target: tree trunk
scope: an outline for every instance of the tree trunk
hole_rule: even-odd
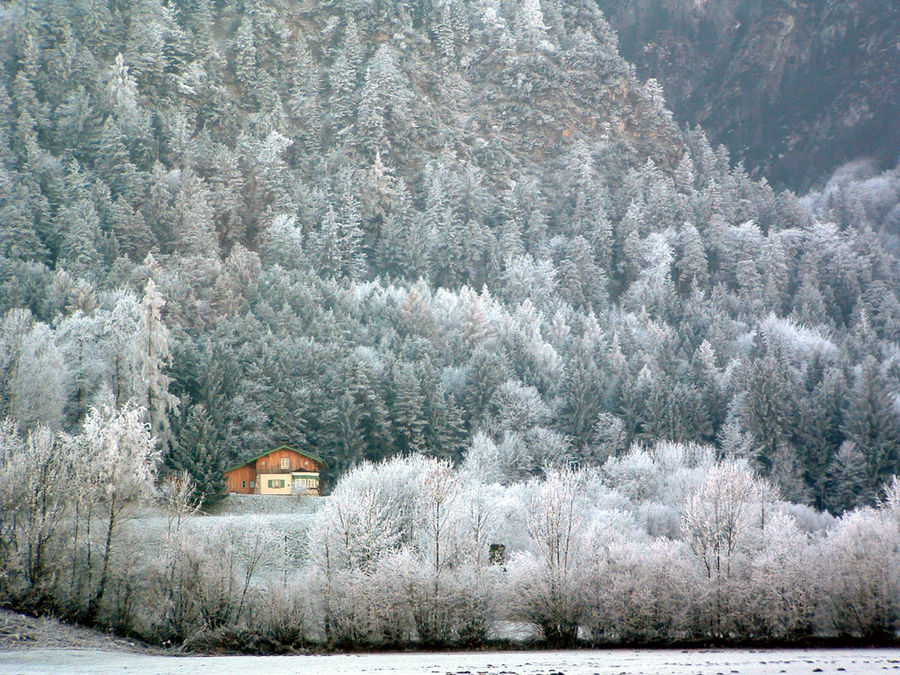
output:
[[[116,505],[116,496],[114,495],[110,504],[109,511],[109,517],[104,550],[101,567],[101,573],[96,592],[90,602],[88,609],[88,621],[95,624],[100,604],[104,597],[108,579],[109,563],[111,555],[111,548],[114,528],[117,518]]]

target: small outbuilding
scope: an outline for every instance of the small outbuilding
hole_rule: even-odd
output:
[[[324,461],[315,455],[287,445],[283,445],[251,458],[243,463],[225,471],[226,492],[241,494],[289,495],[299,491],[307,494],[320,495],[320,472],[326,466]]]

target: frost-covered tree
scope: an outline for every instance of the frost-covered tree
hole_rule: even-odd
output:
[[[110,564],[114,549],[119,543],[119,530],[129,508],[135,500],[148,496],[152,490],[159,458],[155,440],[145,419],[146,410],[129,402],[121,410],[108,406],[91,409],[82,426],[82,432],[76,440],[77,456],[73,459],[80,464],[75,477],[89,492],[89,500],[98,511],[102,529],[102,542],[99,553],[99,561],[88,560],[88,572],[91,577],[95,564],[97,569],[96,581],[91,579],[92,585],[86,609],[86,616],[93,621],[98,617],[110,580]]]
[[[192,498],[200,505],[207,508],[215,504],[225,493],[224,473],[226,465],[222,443],[203,404],[196,404],[188,411],[182,412],[179,417],[179,425],[172,443],[172,447],[165,459],[165,471],[175,476],[186,475],[190,478]]]
[[[153,279],[148,279],[141,302],[139,323],[134,338],[135,366],[136,384],[134,389],[135,399],[143,407],[153,434],[163,451],[169,447],[171,428],[168,416],[174,412],[179,399],[168,391],[171,380],[166,371],[171,362],[171,356],[169,346],[169,331],[163,319],[162,312],[165,302],[157,290]]]
[[[870,638],[891,634],[895,630],[900,614],[897,599],[900,588],[900,572],[895,551],[898,537],[896,520],[886,517],[887,512],[865,509],[844,514],[834,531],[822,542],[822,555],[823,585],[827,600],[825,604],[832,626],[840,635]]]
[[[452,641],[458,590],[451,581],[451,574],[459,559],[459,515],[460,485],[448,461],[432,461],[423,469],[416,507],[415,524],[418,535],[417,550],[424,564],[424,574],[412,584],[412,596],[410,600],[417,632],[421,640],[428,644],[446,644]]]
[[[740,580],[746,574],[747,556],[754,531],[764,526],[766,505],[771,499],[771,489],[744,464],[734,461],[721,463],[711,468],[704,483],[690,498],[683,513],[683,527],[686,538],[708,581],[708,597],[704,599],[705,630],[714,636],[726,635],[735,629],[741,610],[742,597]]]
[[[0,425],[0,507],[4,513],[0,527],[2,534],[2,564],[9,577],[3,583],[5,591],[22,600],[23,604],[36,608],[46,601],[52,586],[55,566],[67,532],[66,520],[70,513],[70,502],[67,492],[71,471],[65,460],[64,440],[48,427],[38,424],[21,436],[15,424],[8,420]]]
[[[107,384],[105,375],[107,366],[106,355],[102,347],[103,324],[99,317],[86,315],[79,311],[59,323],[54,336],[59,350],[71,377],[71,390],[68,398],[67,415],[68,420],[80,420],[89,404],[95,401]]]
[[[816,594],[821,592],[818,585],[814,545],[806,533],[802,532],[793,518],[786,514],[776,511],[767,517],[761,533],[763,546],[753,554],[750,576],[752,610],[761,634],[774,639],[789,639],[813,632],[815,618]]]
[[[23,336],[9,386],[9,413],[25,428],[41,423],[55,429],[61,428],[70,381],[68,369],[57,347],[50,327],[42,323],[35,323],[29,332]]]
[[[580,535],[585,519],[583,486],[584,475],[567,469],[548,471],[546,479],[534,486],[528,505],[527,527],[534,549],[511,561],[511,600],[516,615],[537,626],[548,643],[563,646],[574,644],[577,639],[579,623],[584,610],[583,581],[584,555]]]
[[[900,419],[895,402],[888,391],[875,361],[871,358],[859,367],[855,385],[848,397],[848,406],[844,416],[843,432],[865,459],[865,483],[868,493],[864,498],[871,503],[878,485],[900,469]]]

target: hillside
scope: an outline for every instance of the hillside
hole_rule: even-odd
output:
[[[595,465],[637,443],[665,440],[714,444],[722,456],[747,458],[791,497],[837,511],[874,500],[880,485],[900,468],[897,266],[867,226],[848,226],[839,201],[821,204],[815,220],[795,197],[752,179],[698,130],[679,129],[654,82],[643,83],[618,53],[616,36],[593,1],[364,2],[194,1],[177,7],[146,0],[126,9],[118,3],[7,3],[1,11],[0,173],[0,411],[23,430],[41,425],[76,433],[92,406],[141,404],[170,471],[187,467],[209,494],[218,490],[222,465],[283,442],[306,445],[327,459],[332,480],[361,461],[417,452],[476,463],[499,482],[513,482],[559,464]]]
[[[900,16],[900,10],[895,3],[870,0],[799,1],[762,3],[751,0],[716,0],[708,3],[691,0],[597,0],[620,39],[623,55],[636,65],[641,77],[656,77],[666,91],[668,102],[679,120],[703,126],[714,144],[722,143],[757,176],[766,176],[772,183],[805,190],[850,160],[872,158],[884,169],[893,168],[900,153]]]

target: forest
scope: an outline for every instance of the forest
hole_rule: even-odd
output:
[[[896,473],[900,473],[900,316],[896,238],[900,177],[856,162],[806,196],[776,191],[669,113],[661,87],[619,57],[617,38],[593,0],[185,0],[17,0],[0,6],[0,417],[0,593],[11,605],[46,610],[163,642],[259,620],[301,631],[275,640],[290,645],[318,636],[331,644],[482,643],[504,615],[534,625],[548,643],[571,644],[585,634],[593,642],[892,634],[900,612]],[[212,541],[170,541],[162,560],[128,561],[125,514],[133,500],[154,495],[182,515],[222,497],[224,467],[286,442],[325,458],[330,499],[316,514],[294,562],[312,581],[280,595],[255,577],[261,540],[233,542],[230,573],[215,567]],[[819,590],[797,581],[812,561],[833,575]],[[478,524],[478,509],[501,512],[508,501],[507,526]],[[367,595],[372,575],[384,575],[393,603]],[[720,499],[734,507],[732,524],[708,523]],[[852,588],[857,564],[871,565],[873,587]],[[490,542],[508,546],[508,565],[485,560]],[[139,599],[166,588],[164,617]],[[323,604],[310,608],[307,587]]]

